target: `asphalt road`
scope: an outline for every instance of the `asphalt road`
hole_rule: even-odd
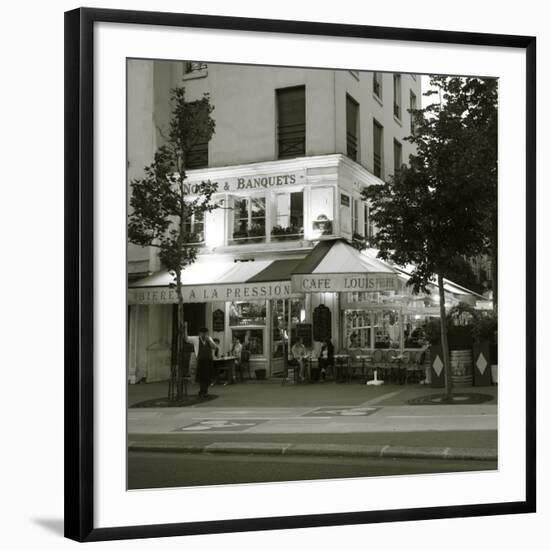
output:
[[[382,459],[323,457],[240,456],[232,455],[224,456],[146,452],[129,452],[128,457],[128,489],[137,489],[213,485],[277,481],[287,481],[394,475],[429,474],[468,471],[494,470],[497,466],[496,462],[484,461],[457,461],[416,459]]]

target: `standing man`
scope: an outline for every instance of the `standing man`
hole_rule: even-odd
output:
[[[208,333],[208,328],[201,328],[199,332],[198,350],[197,357],[197,368],[196,379],[200,386],[199,393],[199,398],[206,398],[208,394],[208,389],[213,376],[214,365],[213,364],[213,353],[217,348],[217,346]]]

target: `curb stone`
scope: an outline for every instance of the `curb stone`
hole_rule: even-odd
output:
[[[203,445],[192,445],[173,442],[150,443],[146,442],[129,442],[127,451],[138,452],[162,452],[220,454],[296,455],[317,456],[331,456],[377,458],[400,458],[458,460],[470,460],[493,461],[497,460],[497,450],[489,448],[420,447],[404,446],[378,445],[324,444],[302,444],[261,442],[255,443],[222,442]]]

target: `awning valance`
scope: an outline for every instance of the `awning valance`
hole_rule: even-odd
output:
[[[227,301],[247,299],[268,299],[292,297],[290,278],[291,272],[299,260],[260,260],[244,262],[214,261],[201,258],[182,272],[182,284],[183,298],[185,302],[200,302]],[[177,303],[177,292],[172,286],[176,279],[170,272],[164,271],[152,275],[128,286],[128,304],[164,304]]]

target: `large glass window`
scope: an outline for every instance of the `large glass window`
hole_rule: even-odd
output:
[[[357,348],[369,349],[372,347],[373,313],[365,310],[345,310],[345,324],[344,328],[345,336],[345,347],[348,349],[359,349]]]
[[[246,243],[263,242],[265,238],[265,197],[253,197],[239,198],[235,197],[233,205],[233,225],[232,242]]]
[[[266,300],[260,300],[258,301],[252,301],[248,302],[240,301],[231,302],[230,307],[230,326],[264,326],[266,321]]]
[[[303,191],[289,193],[277,193],[275,196],[275,206],[276,210],[275,217],[275,224],[271,232],[272,240],[277,241],[299,239],[303,237],[304,229],[304,210]]]
[[[184,232],[189,243],[204,243],[204,212],[196,212],[187,218],[184,222]]]
[[[374,175],[380,178],[383,178],[383,126],[375,120],[373,122],[373,169]]]
[[[297,87],[287,88],[276,90],[277,111],[278,149],[278,158],[293,158],[305,155],[306,124],[305,113],[305,86],[299,86]]]
[[[311,213],[312,227],[314,238],[326,235],[333,235],[334,205],[334,193],[332,187],[315,187],[311,189],[311,204],[310,211]]]
[[[245,349],[246,349],[253,355],[264,355],[264,329],[232,329],[233,338],[237,337]]]
[[[359,104],[350,96],[346,94],[346,134],[347,156],[356,162],[358,159],[359,128]]]

